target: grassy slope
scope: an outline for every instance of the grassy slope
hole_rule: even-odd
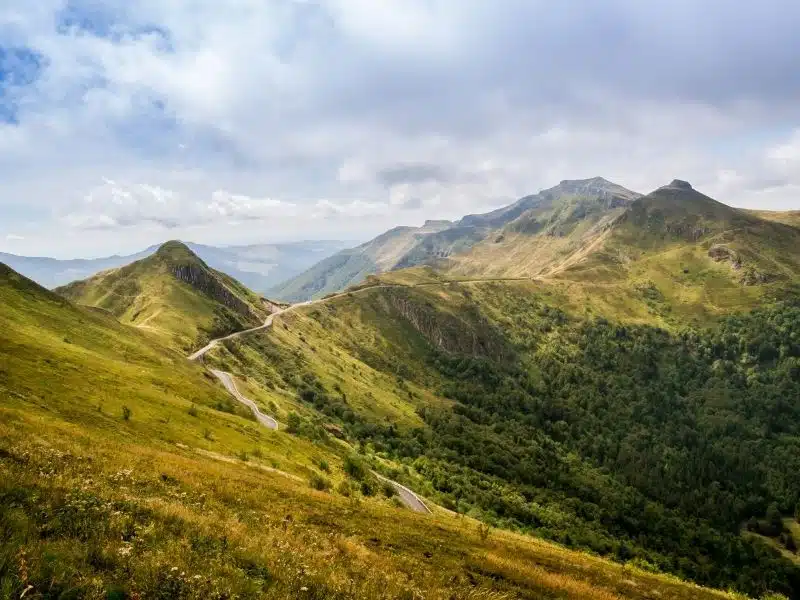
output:
[[[664,188],[638,201],[590,246],[576,253],[550,274],[580,300],[619,293],[629,299],[628,304],[645,302],[653,319],[664,324],[679,324],[686,321],[707,322],[722,314],[749,309],[792,288],[800,278],[800,230],[781,223],[765,220],[715,201],[695,191]],[[712,258],[713,249],[723,249],[727,256]]]
[[[104,272],[89,279],[58,288],[57,292],[78,303],[108,310],[123,322],[133,325],[158,338],[164,344],[185,351],[201,345],[210,338],[260,323],[265,315],[259,297],[228,276],[209,268],[184,245],[171,241],[152,256],[122,268]],[[207,275],[221,288],[225,288],[249,307],[248,311],[233,310],[205,291],[178,279],[173,272],[176,267],[192,268]]]
[[[486,277],[512,277],[537,276],[546,272],[562,259],[589,243],[616,217],[623,213],[630,200],[626,198],[620,198],[615,202],[590,196],[571,194],[558,196],[557,200],[525,212],[518,218],[488,237],[468,252],[452,257],[442,266],[451,277],[475,276]]]
[[[441,267],[442,275],[449,278],[478,277],[529,277],[544,280],[562,295],[563,304],[578,314],[598,314],[617,319],[679,327],[688,322],[708,323],[720,315],[749,308],[792,289],[800,279],[800,230],[790,225],[798,223],[791,213],[766,213],[734,209],[692,190],[667,186],[627,206],[604,210],[579,199],[567,200],[554,211],[533,218],[525,215],[462,256],[453,257]]]
[[[439,511],[428,518],[395,508],[388,501],[313,491],[306,482],[321,457],[328,461],[332,483],[343,480],[340,443],[313,444],[282,432],[268,432],[248,419],[213,409],[229,399],[197,366],[155,345],[150,338],[96,310],[81,309],[0,266],[0,309],[5,327],[0,332],[0,524],[0,597],[108,597],[253,598],[260,597],[369,598],[723,598],[729,596],[617,565],[513,533],[482,531],[476,522]],[[123,405],[132,409],[130,420],[121,419]]]

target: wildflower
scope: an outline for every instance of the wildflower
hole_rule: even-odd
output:
[[[172,572],[174,572],[178,570],[178,567],[173,567],[169,570]]]
[[[131,554],[132,548],[131,546],[124,546],[120,548],[119,547],[118,554],[121,556],[127,556]]]
[[[302,591],[308,591],[308,587],[304,586],[303,586],[299,589]]]

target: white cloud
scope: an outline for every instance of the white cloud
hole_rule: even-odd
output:
[[[0,218],[25,235],[25,247],[39,253],[71,251],[112,252],[165,236],[192,235],[198,240],[267,241],[276,237],[365,237],[396,224],[460,215],[496,206],[564,179],[601,175],[643,192],[679,176],[731,203],[790,207],[796,194],[800,134],[789,135],[799,122],[800,44],[791,24],[800,10],[791,0],[730,6],[720,0],[680,1],[664,5],[614,0],[572,12],[559,4],[513,0],[493,4],[474,0],[318,0],[135,0],[70,0],[87,22],[105,23],[105,34],[56,25],[67,0],[39,0],[0,10],[0,45],[28,47],[40,54],[46,67],[32,85],[14,90],[16,124],[3,123],[0,99]],[[74,237],[50,235],[65,228]]]
[[[17,234],[7,234],[4,238],[8,241],[21,241],[25,239],[25,237]]]

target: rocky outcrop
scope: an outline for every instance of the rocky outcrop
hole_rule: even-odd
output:
[[[662,187],[661,189],[672,189],[688,191],[694,190],[692,186],[689,182],[683,180],[675,179],[668,185]]]
[[[729,262],[733,268],[737,270],[741,268],[742,262],[738,254],[733,250],[726,246],[717,244],[711,247],[708,252],[709,257],[716,262],[721,262],[725,261]]]
[[[249,319],[258,320],[259,316],[250,305],[237,296],[220,281],[208,270],[199,265],[190,264],[172,265],[170,269],[172,274],[178,279],[200,291],[204,294],[237,313]]]
[[[508,353],[500,336],[482,316],[475,311],[467,310],[463,319],[438,309],[427,303],[398,293],[388,293],[387,300],[393,312],[406,321],[433,346],[446,353],[501,358]]]

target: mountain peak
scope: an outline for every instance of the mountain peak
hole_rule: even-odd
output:
[[[587,185],[604,186],[615,186],[617,185],[600,176],[590,178],[586,179],[566,179],[561,181],[559,185],[562,186]]]
[[[681,190],[690,191],[694,189],[690,183],[684,180],[674,179],[671,183],[667,185],[662,187],[661,189],[674,189]]]
[[[173,263],[197,262],[202,263],[202,260],[183,242],[176,240],[164,242],[153,255],[154,258],[164,260]]]

